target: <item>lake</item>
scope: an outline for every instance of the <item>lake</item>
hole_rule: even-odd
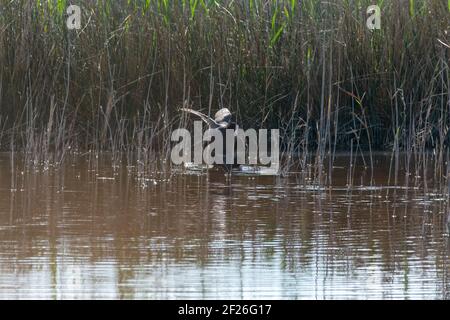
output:
[[[138,175],[132,167],[111,165],[108,155],[101,156],[93,163],[89,156],[69,156],[60,168],[25,168],[18,155],[12,164],[10,152],[0,155],[0,299],[341,299],[445,299],[450,297],[449,273],[450,269],[447,218],[447,195],[428,185],[426,190],[411,183],[394,185],[389,175],[390,156],[378,155],[374,162],[374,182],[369,184],[356,173],[353,185],[347,187],[347,156],[342,156],[342,165],[334,167],[331,187],[300,183],[297,172],[283,177],[246,175],[226,177],[222,172],[213,171],[208,174],[172,172]]]

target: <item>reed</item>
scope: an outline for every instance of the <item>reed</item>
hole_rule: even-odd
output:
[[[283,128],[282,145],[284,151],[295,155],[302,154],[298,165],[304,170],[313,165],[313,174],[321,184],[328,178],[321,175],[325,168],[332,171],[334,155],[339,150],[352,151],[354,160],[360,155],[373,176],[372,151],[390,149],[393,153],[394,184],[397,180],[401,151],[407,151],[408,165],[415,165],[416,176],[423,175],[428,151],[435,151],[437,164],[434,172],[441,176],[447,150],[450,96],[449,74],[450,36],[450,2],[428,0],[378,1],[382,11],[382,29],[371,31],[366,28],[366,8],[374,1],[297,1],[293,0],[263,1],[164,0],[82,1],[82,30],[66,30],[65,9],[71,0],[2,1],[0,9],[0,147],[8,150],[12,134],[16,150],[25,150],[32,162],[62,162],[68,152],[112,151],[115,163],[121,163],[123,153],[127,162],[137,160],[149,163],[161,153],[166,160],[169,153],[171,129],[179,126],[182,119],[178,109],[185,104],[211,112],[220,107],[230,107],[243,127]],[[293,167],[292,160],[285,168]]]

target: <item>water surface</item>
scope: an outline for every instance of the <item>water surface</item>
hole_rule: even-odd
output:
[[[350,190],[337,177],[332,188],[321,188],[301,185],[296,177],[248,176],[235,176],[228,179],[221,173],[214,172],[208,175],[190,174],[170,174],[140,179],[127,168],[113,168],[107,159],[97,161],[94,166],[86,157],[70,157],[60,169],[25,170],[20,164],[11,164],[10,154],[0,154],[0,298],[91,299],[217,299],[378,299],[444,299],[449,297],[449,248],[447,224],[447,198],[442,194],[421,188],[394,186],[386,189],[389,161],[383,158],[376,160],[375,181],[372,186],[355,184]],[[336,176],[346,177],[346,166],[334,169]]]

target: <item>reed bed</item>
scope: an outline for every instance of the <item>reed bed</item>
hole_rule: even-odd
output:
[[[321,1],[313,0],[241,1],[193,0],[100,1],[23,0],[0,2],[0,149],[24,151],[31,163],[60,163],[68,152],[112,152],[115,163],[121,163],[124,153],[128,162],[152,163],[169,155],[171,131],[185,122],[178,109],[186,105],[209,114],[222,107],[229,107],[243,128],[281,128],[284,172],[300,167],[308,179],[331,184],[331,176],[321,173],[332,170],[336,151],[351,151],[350,169],[359,158],[373,177],[372,153],[377,150],[392,151],[392,182],[397,183],[399,172],[418,177],[446,177],[449,139],[450,83],[449,78],[450,44],[450,2],[429,0],[353,0]],[[69,4],[79,4],[82,10],[82,29],[69,31],[66,26],[66,9]],[[381,30],[368,30],[366,8],[375,2],[381,7]],[[427,172],[432,157],[433,171]],[[351,168],[348,183],[353,183]]]

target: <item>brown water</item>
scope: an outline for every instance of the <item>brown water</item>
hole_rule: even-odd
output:
[[[20,165],[16,165],[13,175],[9,154],[0,154],[0,298],[36,298],[57,299],[82,298],[169,299],[180,298],[197,299],[210,298],[257,299],[261,298],[312,299],[424,298],[440,299],[449,297],[449,251],[446,196],[431,191],[425,195],[422,189],[385,188],[387,176],[386,158],[377,159],[376,178],[374,187],[357,186],[349,190],[342,186],[326,189],[300,186],[296,178],[239,176],[227,181],[223,175],[215,173],[208,176],[175,174],[152,180],[139,180],[125,168],[113,170],[107,161],[100,161],[94,166],[83,157],[71,159],[60,169],[20,171]],[[335,168],[336,176],[347,174],[344,168]]]

